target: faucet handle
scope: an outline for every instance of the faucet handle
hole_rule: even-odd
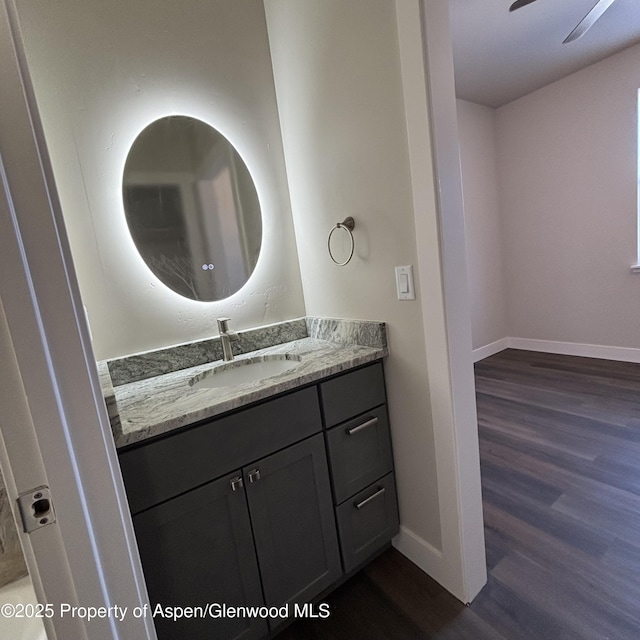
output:
[[[217,321],[219,333],[224,333],[228,332],[228,324],[231,319],[228,317],[219,317],[221,318],[217,318]]]

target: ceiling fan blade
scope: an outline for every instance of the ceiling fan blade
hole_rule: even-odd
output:
[[[521,8],[535,1],[536,0],[516,0],[509,8],[509,12],[511,12]]]
[[[599,0],[589,12],[566,38],[563,42],[564,45],[579,38],[590,29],[615,0]]]

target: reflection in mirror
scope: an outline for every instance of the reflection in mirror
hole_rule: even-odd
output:
[[[136,138],[127,157],[123,177],[123,201],[128,226],[139,253],[153,273],[165,284],[177,293],[194,300],[213,301],[229,297],[244,285],[255,268],[260,250],[262,237],[261,211],[254,183],[244,162],[227,139],[206,123],[186,116],[169,116],[151,123]]]

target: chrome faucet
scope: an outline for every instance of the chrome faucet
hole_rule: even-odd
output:
[[[223,361],[232,361],[234,357],[231,346],[231,342],[238,340],[238,334],[228,330],[228,324],[231,318],[225,317],[217,319],[219,335],[222,347],[223,357]]]

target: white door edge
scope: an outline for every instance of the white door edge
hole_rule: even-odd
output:
[[[0,296],[3,312],[0,324],[0,353],[9,355],[0,363],[3,407],[0,424],[7,455],[2,465],[11,479],[12,491],[21,493],[44,483],[50,487],[58,521],[31,533],[25,546],[40,600],[52,604],[55,614],[49,630],[61,639],[156,638],[151,618],[133,616],[132,611],[148,602],[115,449],[101,391],[66,234],[23,51],[13,0],[3,0],[0,10],[0,100],[4,108],[0,129]],[[120,620],[113,614],[89,621],[84,615],[63,614],[63,605],[127,607],[129,613]]]

